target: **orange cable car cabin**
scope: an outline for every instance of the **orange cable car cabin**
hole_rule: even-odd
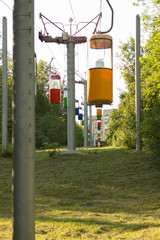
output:
[[[61,84],[60,79],[60,75],[58,74],[51,74],[49,77],[49,103],[60,103],[60,84],[61,86],[60,82]]]
[[[113,72],[112,74],[113,68],[113,61],[112,57],[113,53],[112,48],[112,38],[110,35],[102,34],[96,34],[91,36],[88,43],[88,71],[87,92],[87,100],[89,105],[106,104],[111,104],[113,100]]]

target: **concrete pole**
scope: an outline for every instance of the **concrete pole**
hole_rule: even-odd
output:
[[[2,56],[2,152],[6,151],[8,142],[8,129],[7,131],[8,123],[8,84],[7,67],[7,21],[6,17],[3,17],[3,39]]]
[[[93,138],[92,143],[93,148],[94,146],[94,138],[95,134],[94,129],[94,122],[95,120],[93,118],[92,123],[92,134],[93,132],[92,140]]]
[[[92,147],[92,107],[90,104],[89,108],[90,118],[89,117],[90,121],[90,147]]]
[[[71,40],[67,45],[67,89],[68,93],[67,112],[67,137],[68,143],[67,147],[69,151],[74,151],[76,148],[76,138],[75,133],[76,133],[75,114],[75,45]]]
[[[87,147],[88,143],[88,127],[87,112],[87,85],[88,84],[84,83],[84,147]]]
[[[35,95],[34,50],[34,0],[30,1],[22,0],[14,0],[13,23],[14,40],[13,51],[13,122],[13,240],[35,240],[35,208],[34,204],[35,198],[35,166],[34,162],[35,142]]]
[[[136,151],[139,152],[141,151],[141,138],[140,129],[140,125],[141,115],[140,117],[141,108],[140,104],[141,100],[141,92],[140,75],[140,65],[139,61],[140,53],[140,18],[138,14],[136,17],[136,37],[135,54],[135,100],[136,118]]]

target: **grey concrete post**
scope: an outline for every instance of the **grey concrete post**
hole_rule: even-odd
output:
[[[88,123],[87,116],[88,118],[87,114],[88,116],[87,111],[87,85],[88,84],[84,83],[84,147],[87,147],[88,145]]]
[[[89,108],[90,118],[89,117],[90,121],[90,147],[92,147],[92,107],[90,104]]]
[[[14,0],[13,25],[14,38],[13,55],[13,67],[14,65],[13,74],[13,240],[35,240],[35,208],[34,204],[35,198],[35,175],[34,157],[35,147],[35,101],[34,56],[34,0],[30,1],[22,0]]]
[[[67,45],[67,89],[68,93],[67,112],[67,134],[68,150],[70,150],[72,151],[76,149],[76,138],[75,133],[76,133],[75,114],[75,53],[74,55],[75,49],[75,45],[74,43],[70,41]]]
[[[7,128],[8,126],[8,84],[7,67],[7,21],[6,17],[3,17],[3,38],[2,55],[2,152],[3,152],[7,149],[8,139],[8,132]]]
[[[141,115],[140,117],[141,108],[140,104],[141,98],[141,92],[140,75],[140,64],[139,60],[140,54],[140,18],[138,14],[136,17],[136,37],[135,54],[135,100],[136,118],[136,151],[139,152],[141,151],[141,140],[140,127]]]

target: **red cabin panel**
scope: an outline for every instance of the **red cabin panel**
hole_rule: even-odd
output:
[[[49,92],[49,102],[52,103],[60,103],[60,89],[50,89]]]
[[[101,127],[101,122],[98,122],[98,127]]]

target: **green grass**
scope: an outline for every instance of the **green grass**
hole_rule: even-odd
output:
[[[89,239],[93,240],[100,239],[129,239],[138,239],[142,240],[153,239],[153,240],[160,239],[160,171],[152,165],[149,158],[144,152],[140,153],[123,149],[115,149],[105,148],[103,149],[82,150],[87,154],[83,155],[60,155],[60,152],[52,153],[45,151],[36,152],[36,240],[70,239]],[[10,158],[1,158],[0,159],[0,239],[11,239],[12,233],[12,215],[11,204],[12,200],[11,185],[11,174],[12,162]]]

